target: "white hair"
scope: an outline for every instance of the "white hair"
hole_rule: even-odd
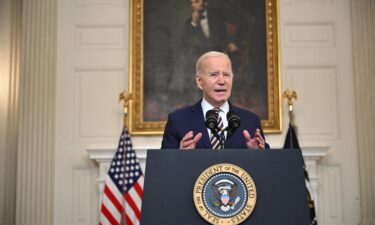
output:
[[[223,56],[227,58],[231,66],[231,62],[230,59],[227,54],[221,52],[215,51],[211,51],[209,52],[208,52],[199,57],[196,64],[196,73],[198,76],[201,72],[202,74],[202,65],[203,61],[207,58],[214,57]]]

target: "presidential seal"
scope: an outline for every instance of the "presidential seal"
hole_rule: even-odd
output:
[[[202,172],[196,181],[193,192],[193,198],[195,206],[199,214],[208,222],[215,225],[236,225],[241,223],[250,216],[255,206],[257,197],[256,188],[252,178],[246,171],[236,165],[228,164],[217,164],[208,168]]]

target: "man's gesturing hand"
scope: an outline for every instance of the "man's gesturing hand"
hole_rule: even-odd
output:
[[[265,142],[261,134],[259,129],[256,129],[256,131],[254,137],[255,138],[251,138],[251,136],[247,130],[244,130],[243,132],[244,138],[245,136],[246,145],[248,149],[265,149]]]
[[[197,142],[201,139],[202,135],[202,133],[199,133],[195,135],[195,137],[194,138],[193,131],[189,131],[183,138],[180,143],[180,149],[195,149],[196,145]]]

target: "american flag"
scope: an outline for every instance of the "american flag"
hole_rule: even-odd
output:
[[[144,177],[139,162],[133,149],[130,137],[127,128],[124,128],[119,141],[118,148],[112,161],[107,175],[103,192],[103,197],[101,206],[100,221],[99,225],[121,225],[126,223],[126,225],[138,225],[140,222],[140,217],[143,189]]]

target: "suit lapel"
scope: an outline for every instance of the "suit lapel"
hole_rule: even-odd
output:
[[[211,148],[211,145],[210,140],[208,134],[207,128],[205,127],[205,123],[202,109],[201,105],[201,101],[200,101],[194,105],[192,109],[193,116],[194,120],[195,133],[193,134],[195,135],[200,132],[202,132],[202,137],[200,142],[201,142],[203,146],[202,148],[207,149]],[[199,141],[198,143],[198,148],[199,146]]]

